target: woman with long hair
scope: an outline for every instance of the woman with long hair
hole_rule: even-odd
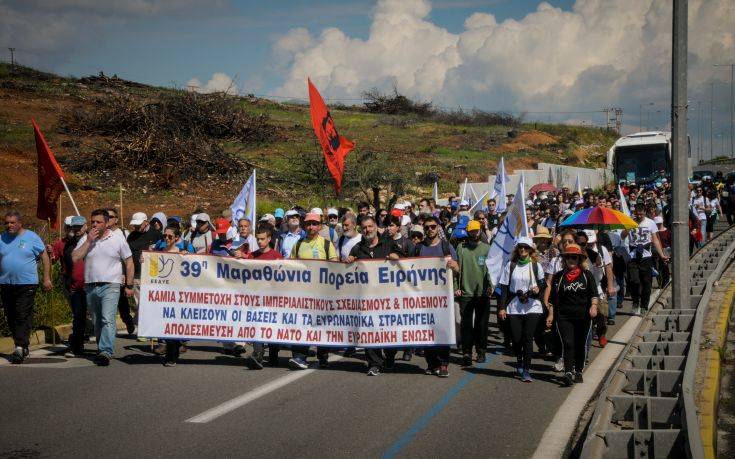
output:
[[[505,265],[499,282],[502,292],[499,315],[500,319],[509,321],[513,348],[517,361],[517,371],[522,380],[529,383],[533,381],[530,372],[530,368],[533,349],[533,339],[539,321],[542,317],[544,312],[541,300],[545,286],[543,269],[538,261],[535,246],[532,240],[527,237],[521,237],[517,241],[510,259]]]
[[[553,275],[550,285],[551,290],[548,305],[549,314],[546,324],[550,326],[555,315],[556,317],[556,326],[562,342],[562,353],[564,364],[564,384],[568,386],[583,382],[582,374],[586,358],[586,341],[591,329],[592,319],[597,316],[598,300],[598,288],[594,276],[585,266],[586,254],[578,244],[567,244],[562,254],[563,269]]]

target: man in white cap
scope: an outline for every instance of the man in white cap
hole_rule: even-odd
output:
[[[298,241],[307,235],[300,225],[300,217],[299,212],[293,209],[285,212],[286,223],[288,231],[281,234],[278,241],[278,246],[277,248],[283,258],[290,258],[291,251]]]
[[[215,239],[217,238],[216,233],[212,227],[210,216],[206,213],[200,213],[196,215],[195,226],[195,231],[191,232],[189,236],[189,241],[197,252],[195,253],[209,253],[210,250]]]
[[[335,244],[337,244],[342,233],[342,227],[339,222],[339,211],[335,208],[329,208],[327,211],[326,224],[323,229],[322,236],[327,237]]]
[[[469,210],[470,205],[468,200],[461,200],[459,206],[459,210],[460,212]]]

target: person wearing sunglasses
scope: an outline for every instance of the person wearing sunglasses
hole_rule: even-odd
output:
[[[597,316],[598,300],[598,287],[593,275],[584,265],[587,258],[585,251],[577,244],[567,244],[562,253],[563,269],[553,275],[550,285],[550,293],[548,306],[549,312],[547,319],[547,326],[551,325],[555,316],[556,327],[562,342],[564,369],[563,384],[567,386],[583,382],[582,373],[585,365],[587,337],[591,329],[592,319]]]
[[[424,257],[440,257],[445,259],[447,269],[451,270],[455,273],[459,273],[460,268],[457,262],[457,254],[455,250],[448,241],[440,237],[440,222],[437,217],[431,216],[426,219],[423,227],[425,234],[424,240],[419,245],[415,246],[413,256]],[[450,352],[450,346],[437,346],[427,348],[424,353],[427,364],[427,368],[425,372],[428,375],[435,375],[444,378],[449,376],[448,368]]]
[[[332,242],[320,236],[319,233],[322,227],[321,215],[312,212],[305,215],[304,220],[304,225],[306,232],[306,237],[296,242],[290,255],[290,259],[315,259],[322,260],[339,261],[339,255]],[[308,368],[306,357],[307,357],[309,345],[291,345],[292,357],[289,361],[289,367],[293,370],[302,370]],[[317,357],[320,368],[328,368],[329,349],[325,347],[317,346]]]

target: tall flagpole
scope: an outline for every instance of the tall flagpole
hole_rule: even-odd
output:
[[[121,182],[119,185],[119,210],[118,221],[118,225],[123,225],[124,220],[123,213],[123,188]],[[163,223],[164,227],[166,226],[165,222],[164,224]]]
[[[67,193],[73,206],[77,216],[81,215],[76,204],[63,177],[60,177],[65,190]]]

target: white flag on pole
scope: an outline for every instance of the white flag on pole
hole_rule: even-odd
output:
[[[577,191],[580,195],[580,196],[582,195],[582,191],[580,178],[579,173],[577,173],[575,185],[575,191]]]
[[[468,182],[468,178],[466,178],[464,183],[460,199],[460,201],[464,201],[466,198],[467,186]]]
[[[499,214],[506,210],[506,197],[507,193],[506,189],[506,185],[510,180],[506,172],[504,164],[504,159],[502,156],[498,166],[498,169],[492,192],[489,198],[496,198],[497,201],[496,206],[496,210]]]
[[[253,170],[252,174],[239,193],[231,206],[233,226],[237,226],[237,221],[241,218],[248,218],[253,226],[257,223],[256,218],[256,171]]]
[[[618,186],[619,198],[620,200],[621,212],[630,217],[631,215],[626,199],[624,195],[620,186],[619,184]]]
[[[436,202],[439,199],[438,194],[438,182],[435,181],[433,187],[433,198]]]
[[[505,263],[509,260],[516,240],[520,237],[529,236],[528,224],[526,216],[523,179],[519,183],[517,192],[497,233],[493,240],[485,262],[488,269],[488,274],[494,287],[498,285]]]

